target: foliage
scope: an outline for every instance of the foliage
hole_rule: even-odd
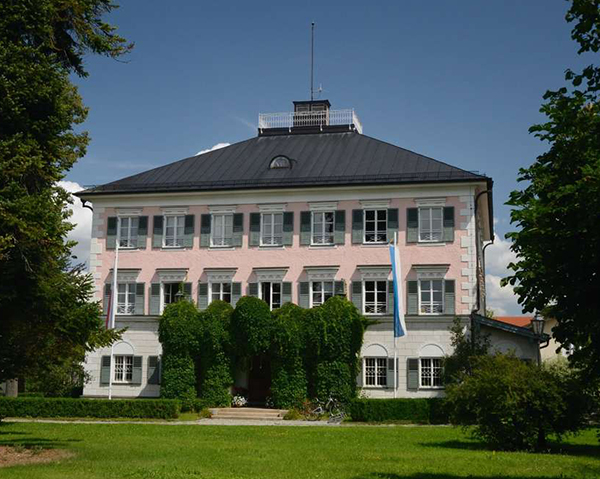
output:
[[[115,7],[107,0],[41,0],[34,2],[16,0],[0,3],[0,152],[0,312],[0,381],[34,373],[41,368],[55,364],[68,356],[79,358],[89,350],[108,345],[119,336],[118,332],[105,332],[98,305],[88,303],[92,290],[90,277],[82,274],[82,269],[70,267],[72,242],[67,242],[66,238],[73,225],[68,222],[70,195],[56,184],[84,153],[88,140],[87,133],[75,133],[74,126],[85,121],[87,111],[69,77],[72,72],[84,77],[83,58],[88,53],[118,57],[130,48],[101,17]]]
[[[253,357],[268,352],[271,342],[271,333],[272,329],[271,312],[266,302],[254,297],[242,297],[237,303],[231,319],[231,328],[237,356],[242,357]]]
[[[496,354],[477,358],[471,375],[464,377],[462,383],[449,385],[446,390],[446,406],[453,424],[468,426],[474,425],[473,434],[493,448],[500,449],[546,449],[548,435],[554,435],[560,441],[565,434],[578,432],[584,426],[592,406],[589,396],[582,394],[584,387],[576,371],[554,367],[539,367],[528,364],[511,355]]]
[[[191,410],[193,401],[196,399],[196,377],[194,363],[193,359],[189,356],[180,356],[167,354],[163,356],[162,367],[161,397],[169,399],[179,399],[182,403],[182,410]]]
[[[9,417],[40,417],[44,418],[57,417],[63,417],[82,418],[86,417],[101,418],[159,418],[163,419],[176,418],[180,410],[180,404],[177,400],[155,399],[112,400],[96,399],[50,398],[0,398],[0,414]]]
[[[78,397],[82,394],[84,385],[90,380],[89,374],[85,370],[82,362],[68,358],[61,364],[52,365],[46,368],[43,373],[27,377],[26,384],[27,390],[34,391],[42,396],[49,397]],[[18,395],[21,397],[28,393],[22,393]]]
[[[512,273],[502,284],[512,284],[525,311],[544,310],[545,315],[557,319],[557,324],[553,330],[554,337],[565,348],[574,347],[570,358],[575,365],[587,369],[590,380],[600,380],[600,329],[598,323],[600,287],[600,191],[600,66],[597,62],[588,66],[579,73],[567,70],[565,79],[571,83],[570,87],[546,92],[541,112],[548,118],[545,123],[532,126],[529,131],[550,147],[530,167],[519,170],[519,181],[528,183],[524,190],[512,192],[507,204],[512,206],[511,221],[519,230],[508,234],[517,259],[510,267]],[[591,53],[595,62],[600,48],[600,2],[596,0],[574,0],[566,16],[567,22],[574,22],[572,37],[579,45],[579,53]]]
[[[376,399],[357,398],[350,402],[348,412],[353,421],[364,422],[405,422],[425,424],[443,424],[448,422],[448,418],[443,405],[443,399],[437,398],[418,398]]]
[[[467,334],[466,329],[459,318],[455,318],[452,327],[450,328],[451,336],[452,355],[444,357],[444,384],[448,385],[459,382],[472,373],[473,363],[481,356],[488,354],[490,346],[489,336],[482,334],[476,326],[471,328],[471,332]]]

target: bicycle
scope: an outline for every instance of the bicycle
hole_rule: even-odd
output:
[[[345,417],[345,413],[341,407],[338,401],[331,397],[330,396],[325,404],[317,400],[318,407],[311,411],[308,416],[308,420],[314,421],[320,419],[323,415],[327,414],[328,416],[327,422],[331,424],[338,424],[342,422]]]

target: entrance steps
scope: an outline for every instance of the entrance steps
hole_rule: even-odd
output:
[[[241,407],[239,408],[214,408],[210,409],[212,419],[250,420],[281,421],[287,412],[286,410],[261,408]]]

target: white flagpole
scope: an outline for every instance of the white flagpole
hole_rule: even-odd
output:
[[[397,338],[394,333],[394,398],[397,398],[398,368],[398,362],[397,355],[398,357],[397,346]],[[396,254],[397,242],[397,231],[394,234],[394,251]],[[397,276],[394,278],[397,282],[401,280]],[[395,331],[395,326],[394,329]]]
[[[117,230],[115,250],[115,258],[113,271],[112,294],[109,328],[114,330],[115,326],[116,315],[118,296],[118,290],[117,292],[118,285],[117,281],[118,263],[118,258],[120,242],[121,218],[117,215]],[[112,386],[114,371],[114,344],[111,345],[110,362],[110,369],[108,399],[112,400]]]

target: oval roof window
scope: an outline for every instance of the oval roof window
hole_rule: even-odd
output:
[[[273,158],[270,164],[270,169],[291,169],[291,161],[288,157],[281,155],[274,158]]]

